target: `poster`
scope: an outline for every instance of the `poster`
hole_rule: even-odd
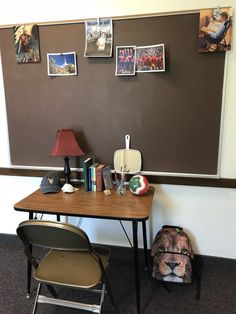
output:
[[[232,23],[232,18],[233,12],[232,8],[218,8],[214,9],[208,9],[200,11],[199,27],[198,42],[198,52],[209,52],[224,51],[231,50],[231,45]]]
[[[15,49],[16,55],[16,59],[17,63],[25,63],[40,62],[39,42],[38,27],[37,25],[31,24],[27,24],[29,25],[13,26],[14,38]]]
[[[90,20],[85,22],[85,39],[85,49],[84,56],[87,57],[111,57],[112,55],[112,44],[113,40],[112,23],[112,19],[108,18],[104,19],[98,19]]]

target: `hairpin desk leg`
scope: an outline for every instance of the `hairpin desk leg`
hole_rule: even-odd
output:
[[[140,286],[139,267],[139,262],[138,245],[138,241],[137,237],[138,229],[138,221],[133,220],[132,222],[133,228],[133,244],[134,262],[135,280],[136,297],[137,309],[137,313],[140,314]]]
[[[146,220],[142,221],[143,239],[144,250],[145,260],[146,271],[150,272],[149,271],[148,255],[147,248],[147,241],[146,226],[146,221],[144,221]]]
[[[27,293],[26,297],[29,298],[30,298],[30,294],[31,280],[32,266],[30,262],[28,260],[27,264],[28,262],[27,269]],[[29,219],[33,219],[33,212],[29,212]],[[32,254],[32,245],[29,245],[29,249]]]

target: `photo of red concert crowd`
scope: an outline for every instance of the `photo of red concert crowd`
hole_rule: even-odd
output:
[[[136,72],[161,72],[165,71],[165,59],[164,48],[164,44],[160,44],[158,45],[144,46],[140,47],[136,47]]]

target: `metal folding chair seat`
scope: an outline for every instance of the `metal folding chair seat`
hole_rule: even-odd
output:
[[[104,296],[106,289],[114,306],[114,300],[111,291],[106,271],[108,266],[110,252],[108,248],[91,245],[88,237],[82,229],[69,224],[59,222],[38,220],[28,220],[21,223],[16,230],[25,247],[25,252],[34,268],[33,276],[39,282],[36,295],[33,311],[35,313],[38,303],[46,303],[64,306],[91,311],[95,313],[101,313]],[[99,304],[89,304],[71,301],[63,299],[59,299],[53,286],[69,287],[92,291],[99,292],[100,296]],[[40,261],[37,261],[29,248],[30,245],[42,247],[49,249]],[[42,285],[46,285],[49,289],[52,295],[49,297],[41,294],[41,289]],[[100,287],[100,289],[95,288]]]

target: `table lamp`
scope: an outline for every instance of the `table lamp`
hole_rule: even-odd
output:
[[[69,157],[74,156],[80,156],[84,154],[84,153],[80,147],[75,136],[73,129],[61,129],[57,130],[56,138],[53,149],[52,150],[50,156],[59,157],[64,157],[65,164],[64,165],[64,171],[65,183],[67,183],[71,184],[70,180],[70,176],[71,172],[69,164]]]

